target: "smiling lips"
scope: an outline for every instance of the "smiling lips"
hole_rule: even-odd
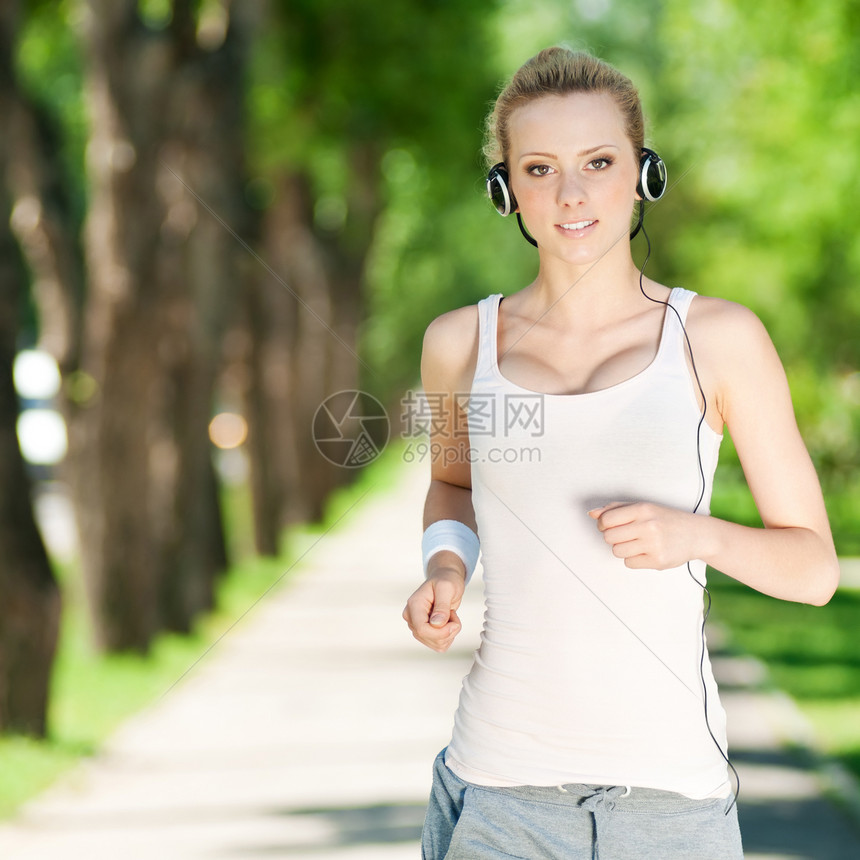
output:
[[[593,220],[585,220],[577,222],[560,224],[559,227],[567,231],[578,231],[590,226],[596,222]]]

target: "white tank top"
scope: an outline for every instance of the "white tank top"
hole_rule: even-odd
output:
[[[696,437],[701,414],[686,359],[682,329],[674,312],[666,308],[659,348],[651,364],[633,377],[606,389],[575,395],[540,394],[515,384],[500,374],[497,357],[497,318],[501,293],[479,301],[479,352],[468,404],[472,495],[481,545],[486,607],[480,645],[461,692],[445,763],[463,779],[478,784],[499,786],[579,783],[640,786],[673,791],[695,798],[728,794],[727,766],[706,728],[701,677],[703,593],[684,566],[666,571],[628,569],[612,553],[587,511],[613,501],[648,501],[692,511],[702,491]],[[700,431],[705,490],[699,513],[707,514],[721,437],[704,422]],[[705,648],[704,669],[710,728],[725,751],[725,717]],[[668,299],[684,319],[694,293],[676,287]],[[705,564],[697,560],[690,564],[698,581],[705,583]]]

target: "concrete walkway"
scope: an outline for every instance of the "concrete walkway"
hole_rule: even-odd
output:
[[[260,860],[277,857],[316,860],[415,860],[433,758],[448,739],[461,678],[468,670],[481,625],[481,585],[476,575],[462,613],[465,627],[454,651],[439,656],[414,642],[400,616],[406,598],[420,578],[420,516],[428,479],[426,464],[407,467],[398,486],[360,501],[332,531],[310,546],[297,576],[262,600],[188,675],[157,703],[128,721],[97,755],[27,806],[16,820],[0,827],[0,858],[7,860]],[[847,860],[860,857],[860,835],[821,794],[826,780],[809,767],[789,759],[782,749],[786,741],[805,741],[803,724],[786,698],[761,692],[761,670],[753,661],[715,657],[729,714],[733,757],[741,773],[740,811],[749,860]]]

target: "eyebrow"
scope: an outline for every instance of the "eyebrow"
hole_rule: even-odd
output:
[[[577,155],[580,157],[586,156],[606,148],[620,149],[615,145],[607,143],[608,144],[603,144],[581,151]],[[552,153],[542,152],[529,152],[531,153],[526,153],[520,157],[520,161],[525,158],[537,156],[557,159],[557,155]]]

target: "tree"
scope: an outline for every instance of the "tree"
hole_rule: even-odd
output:
[[[201,5],[191,0],[174,0],[168,23],[159,30],[142,21],[136,0],[86,0],[83,34],[90,110],[89,207],[84,235],[88,281],[80,368],[94,381],[94,395],[79,412],[72,431],[75,483],[85,574],[103,647],[146,649],[155,631],[164,628],[187,630],[196,614],[212,605],[214,578],[226,559],[207,435],[222,338],[236,295],[236,259],[239,248],[224,232],[224,224],[243,229],[242,109],[243,68],[256,4]]]
[[[429,3],[413,0],[392,16],[390,7],[367,0],[272,2],[266,34],[256,48],[250,95],[252,162],[257,187],[269,190],[262,218],[260,254],[277,278],[262,272],[249,297],[249,407],[259,549],[271,552],[283,523],[317,517],[331,488],[353,477],[351,471],[326,462],[315,448],[309,430],[314,413],[325,398],[339,390],[362,387],[389,405],[392,382],[414,377],[417,362],[406,365],[400,355],[383,368],[369,360],[362,340],[374,306],[372,270],[383,236],[399,230],[386,215],[392,207],[393,167],[399,156],[418,164],[417,182],[427,191],[419,206],[426,234],[433,231],[438,217],[474,180],[463,166],[475,164],[485,103],[497,84],[489,66],[489,31],[495,4]],[[399,305],[420,309],[426,304],[413,282],[405,282]]]
[[[85,579],[98,644],[105,649],[145,651],[158,629],[188,630],[196,613],[211,606],[214,578],[227,561],[207,431],[224,330],[236,297],[238,244],[230,241],[225,224],[241,232],[246,211],[243,201],[242,69],[258,4],[210,4],[181,0],[171,4],[169,21],[144,20],[142,3],[75,0],[85,69],[74,73],[83,77],[89,112],[82,252],[79,247],[80,218],[68,205],[70,183],[42,107],[33,109],[20,124],[15,153],[18,168],[14,188],[16,211],[39,215],[17,219],[19,239],[33,277],[42,336],[61,364],[71,442],[65,473],[74,495]],[[32,2],[33,21],[51,21],[44,38],[64,41],[66,31],[56,32],[56,9]]]
[[[12,374],[27,274],[16,242],[9,227],[12,208],[7,186],[14,162],[9,151],[15,140],[15,134],[0,135],[0,730],[45,735],[49,682],[59,629],[60,595],[34,516],[31,501],[31,485],[18,447],[17,430],[18,405]],[[0,11],[0,115],[11,130],[24,110],[11,61],[18,20],[15,5],[6,4]]]

